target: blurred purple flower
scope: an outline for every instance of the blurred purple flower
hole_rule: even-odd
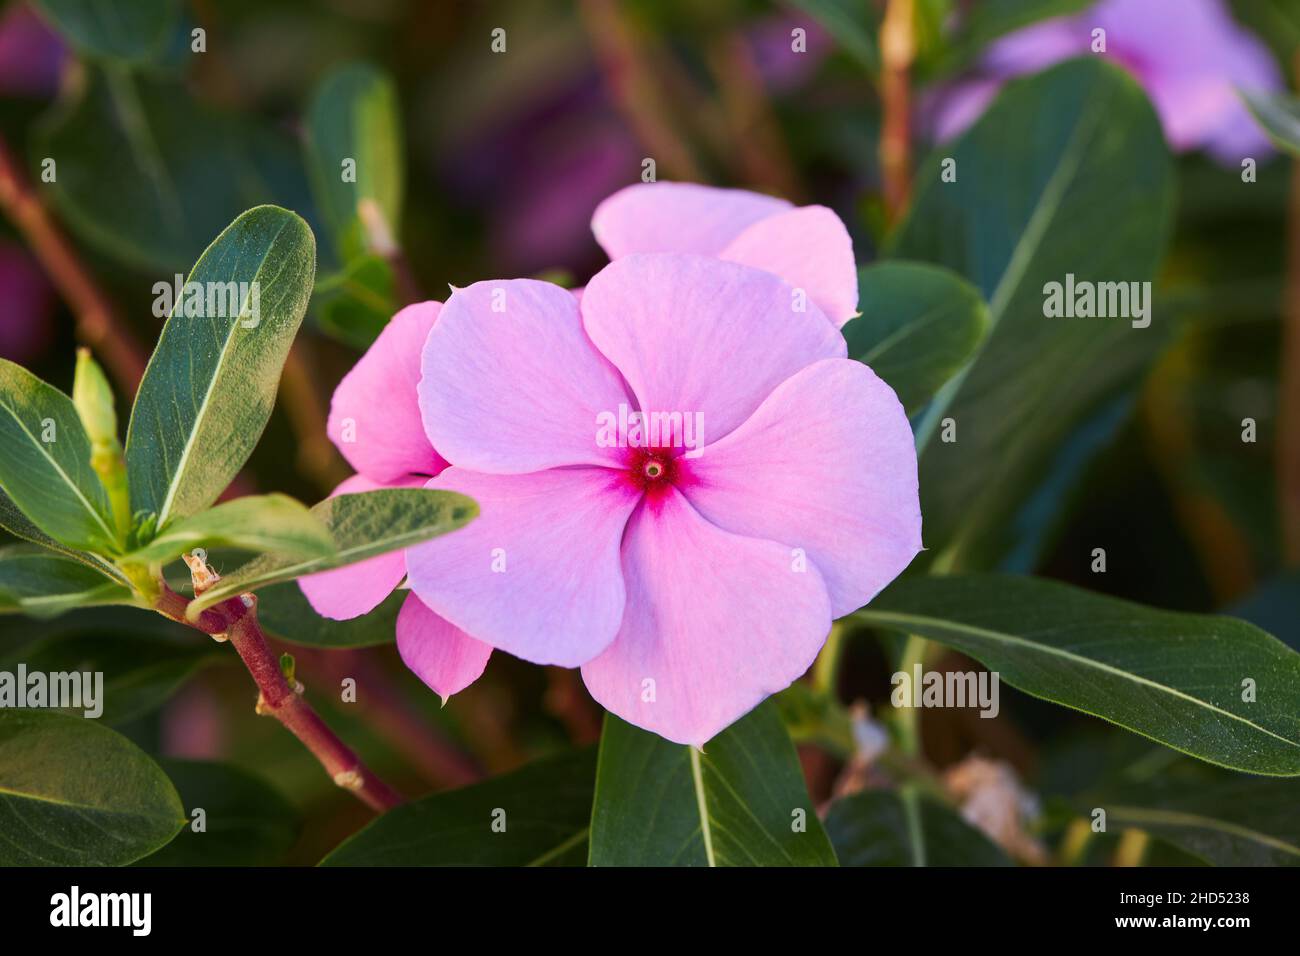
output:
[[[809,79],[834,48],[834,39],[818,24],[807,17],[796,17],[778,14],[766,18],[756,23],[746,31],[746,38],[752,51],[756,66],[766,89],[772,93],[784,93],[794,90]],[[792,50],[792,30],[797,27],[805,30],[806,51],[797,53]]]
[[[54,304],[53,291],[40,267],[22,247],[12,242],[0,241],[0,300],[6,304],[0,316],[0,357],[22,364],[29,363],[48,347],[52,337],[51,316]]]
[[[67,50],[61,39],[24,3],[13,3],[0,16],[0,95],[40,97],[51,97],[57,92]]]
[[[1243,157],[1272,153],[1271,147],[1237,94],[1237,89],[1268,93],[1283,88],[1280,70],[1264,44],[1234,23],[1223,0],[1102,0],[1081,15],[1045,21],[1009,35],[991,45],[972,75],[957,83],[932,91],[921,108],[929,115],[929,126],[935,138],[943,141],[960,134],[981,115],[1006,80],[1042,69],[1073,56],[1091,55],[1093,29],[1105,29],[1107,58],[1130,71],[1150,96],[1172,147],[1179,151],[1204,148],[1223,164],[1234,164]]]

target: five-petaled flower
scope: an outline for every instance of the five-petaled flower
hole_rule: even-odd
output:
[[[335,393],[328,430],[360,474],[338,490],[421,484],[465,493],[479,502],[482,515],[466,528],[399,553],[302,580],[316,610],[335,618],[365,613],[407,577],[411,591],[399,614],[397,640],[404,662],[441,695],[454,694],[479,676],[493,647],[537,663],[580,667],[590,693],[612,713],[674,741],[699,745],[805,671],[821,648],[832,620],[863,605],[907,566],[921,547],[916,458],[909,423],[893,391],[865,366],[849,359],[838,327],[857,307],[851,248],[839,219],[817,206],[802,210],[749,194],[667,184],[629,189],[598,209],[594,229],[614,259],[577,295],[535,280],[484,281],[455,291],[443,307],[430,302],[403,310]],[[596,422],[621,404],[640,410],[699,414],[707,438],[697,458],[674,446],[615,446],[597,441]]]

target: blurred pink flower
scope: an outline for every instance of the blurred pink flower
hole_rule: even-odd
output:
[[[67,48],[57,34],[52,30],[24,3],[11,3],[0,16],[0,94],[14,96],[51,97],[57,92],[64,63],[67,57]]]
[[[51,318],[55,301],[52,288],[38,265],[25,249],[15,243],[0,240],[0,297],[6,305],[0,317],[0,357],[22,364],[30,363],[50,345],[53,333]]]
[[[1204,148],[1224,164],[1235,164],[1245,157],[1271,154],[1271,147],[1235,91],[1239,88],[1254,92],[1273,92],[1283,87],[1279,69],[1265,45],[1233,21],[1223,0],[1104,0],[1077,16],[1044,21],[1002,38],[990,47],[971,78],[931,92],[923,106],[936,139],[947,140],[960,134],[981,115],[1008,78],[1034,72],[1074,56],[1101,55],[1129,70],[1151,97],[1172,148],[1182,151]],[[1106,32],[1106,53],[1091,54],[1092,30],[1100,28]]]

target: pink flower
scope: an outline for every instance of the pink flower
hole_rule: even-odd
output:
[[[1275,62],[1262,42],[1236,25],[1222,0],[1103,0],[1080,15],[1045,21],[1004,37],[990,47],[972,79],[931,95],[932,125],[937,139],[946,140],[961,133],[982,114],[1007,78],[1038,71],[1070,57],[1090,55],[1094,28],[1106,31],[1106,53],[1099,54],[1128,69],[1151,97],[1170,144],[1178,151],[1205,148],[1221,162],[1234,164],[1244,157],[1270,154],[1272,149],[1235,91],[1272,92],[1282,89],[1282,78]]]
[[[398,619],[398,648],[408,666],[444,697],[478,678],[493,647],[537,663],[580,666],[592,696],[622,718],[678,742],[700,744],[808,669],[835,618],[862,606],[907,566],[920,548],[920,519],[913,435],[897,398],[867,367],[847,359],[845,341],[817,303],[837,286],[806,282],[807,297],[772,272],[699,254],[645,253],[606,244],[616,260],[594,277],[580,299],[558,287],[533,280],[488,281],[455,291],[444,307],[429,303],[403,310],[335,393],[328,431],[360,474],[347,489],[418,483],[468,494],[480,503],[481,516],[464,529],[408,550],[302,581],[316,610],[330,617],[354,616],[375,607],[408,574],[411,590]],[[700,191],[693,217],[678,203],[633,207],[653,229],[686,215],[676,238],[712,253],[761,220],[789,215],[786,204],[744,194]],[[675,413],[698,426],[693,445],[686,425],[655,445],[622,433],[615,443],[602,428],[628,411]]]
[[[636,252],[687,252],[716,257],[772,272],[806,293],[839,328],[857,313],[857,275],[851,240],[840,218],[828,208],[816,205],[797,208],[785,200],[739,190],[722,189],[689,183],[663,182],[628,186],[606,199],[596,209],[591,223],[598,242],[613,261]]]
[[[448,466],[425,436],[417,400],[421,352],[442,306],[434,301],[409,306],[397,313],[360,361],[340,383],[333,396],[327,427],[328,435],[358,474],[340,484],[332,494],[356,493],[386,487],[420,487]],[[408,666],[445,699],[480,677],[492,649],[436,617],[413,595],[407,595],[397,619],[398,648]],[[399,551],[300,579],[301,588],[317,612],[331,619],[350,619],[370,612],[406,579],[406,555]]]

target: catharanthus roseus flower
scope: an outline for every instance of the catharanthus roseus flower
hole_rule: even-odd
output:
[[[616,259],[592,280],[580,300],[559,287],[531,280],[485,281],[455,292],[443,307],[431,303],[404,309],[339,388],[332,407],[329,433],[361,474],[342,490],[418,482],[467,494],[479,501],[481,516],[465,529],[400,553],[302,581],[316,609],[331,617],[353,616],[376,606],[408,573],[411,590],[398,619],[398,647],[406,663],[439,694],[451,694],[478,678],[493,647],[539,663],[580,666],[592,695],[613,713],[675,741],[699,744],[807,670],[834,618],[860,607],[905,567],[921,547],[916,461],[910,427],[893,391],[864,366],[845,358],[845,341],[817,304],[773,273],[703,255],[631,253]],[[692,458],[685,446],[601,442],[598,425],[622,406],[698,417],[705,439]]]
[[[941,140],[960,134],[983,113],[1006,79],[1046,68],[1067,58],[1092,54],[1095,30],[1105,30],[1105,53],[1096,53],[1130,70],[1151,97],[1171,146],[1180,151],[1204,148],[1222,162],[1235,164],[1244,158],[1273,152],[1236,91],[1273,92],[1283,88],[1280,72],[1265,45],[1234,22],[1223,0],[1103,0],[1081,14],[1045,21],[1004,37],[988,49],[972,78],[932,95],[934,133]]]

